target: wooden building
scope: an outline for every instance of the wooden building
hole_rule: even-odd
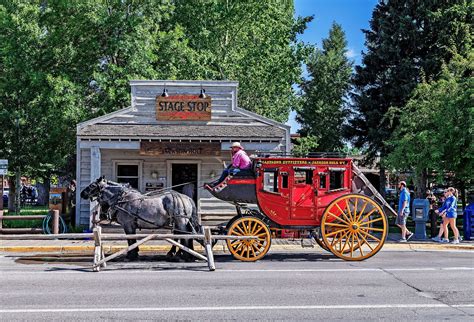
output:
[[[192,190],[200,213],[203,220],[212,220],[235,214],[235,209],[230,205],[216,199],[200,187],[205,183],[217,178],[223,170],[223,163],[230,163],[230,146],[233,141],[240,141],[249,155],[258,151],[274,151],[289,152],[290,140],[290,127],[253,113],[237,106],[238,83],[231,81],[141,81],[131,81],[131,106],[127,108],[81,123],[77,127],[77,181],[79,192],[92,181],[104,174],[107,179],[119,182],[128,182],[142,192],[179,185],[173,188],[181,192],[184,186]],[[78,192],[77,203],[76,222],[82,225],[89,225],[90,210],[94,205],[86,200],[81,200]],[[192,185],[185,184],[192,181]]]

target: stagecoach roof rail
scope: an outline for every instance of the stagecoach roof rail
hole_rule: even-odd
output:
[[[282,152],[276,151],[261,151],[257,150],[256,153],[257,157],[268,157],[297,158],[295,157],[302,158],[347,158],[348,154],[347,153],[339,152],[311,152],[303,156],[298,156],[291,153]]]

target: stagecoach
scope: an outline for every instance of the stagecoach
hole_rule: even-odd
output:
[[[358,261],[366,259],[374,255],[382,248],[388,233],[387,212],[394,212],[355,165],[351,158],[323,155],[301,158],[266,155],[253,160],[252,172],[229,176],[217,186],[206,186],[207,190],[217,198],[231,203],[235,205],[237,214],[225,226],[226,234],[234,236],[257,236],[258,239],[227,240],[228,249],[235,258],[244,261],[255,261],[263,258],[270,248],[272,235],[279,230],[293,230],[306,234],[324,249],[345,260]]]

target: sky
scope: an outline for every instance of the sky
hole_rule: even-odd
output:
[[[361,52],[365,50],[364,43],[365,39],[361,29],[368,29],[371,16],[373,10],[378,1],[376,0],[294,0],[296,16],[307,16],[314,15],[314,19],[308,26],[303,35],[298,36],[300,40],[306,43],[314,44],[320,48],[323,38],[327,38],[330,27],[334,21],[340,24],[345,32],[348,44],[348,52],[347,56],[355,62],[355,64],[360,64],[361,58]],[[290,115],[290,120],[286,123],[291,126],[291,133],[295,133],[300,127],[294,119],[296,113],[292,112]]]

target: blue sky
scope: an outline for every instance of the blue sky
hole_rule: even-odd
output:
[[[354,60],[356,65],[360,63],[361,53],[365,48],[364,43],[365,39],[361,29],[368,29],[371,16],[373,9],[378,1],[376,0],[295,0],[295,6],[296,16],[307,16],[314,15],[313,21],[308,25],[308,29],[298,38],[306,43],[316,44],[320,48],[323,38],[327,37],[330,27],[334,21],[341,25],[346,34],[348,45],[348,57]],[[299,127],[294,118],[294,112],[292,112],[288,124],[291,125],[291,133],[295,133]]]

